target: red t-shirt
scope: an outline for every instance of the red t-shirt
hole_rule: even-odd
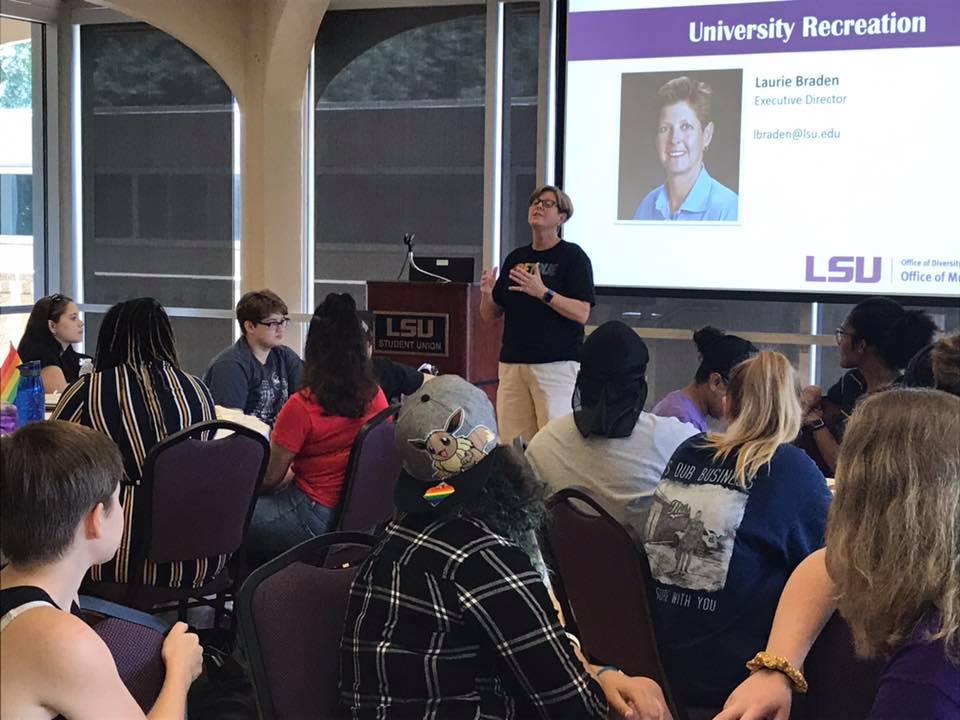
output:
[[[355,419],[327,414],[323,407],[313,399],[313,394],[307,389],[290,396],[278,415],[271,436],[271,441],[296,454],[292,464],[296,485],[313,500],[329,508],[336,508],[340,502],[351,448],[358,432],[368,420],[389,406],[381,389],[369,404],[363,416]]]

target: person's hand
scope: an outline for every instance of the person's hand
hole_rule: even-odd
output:
[[[643,677],[631,677],[617,671],[606,671],[597,678],[607,699],[609,708],[608,718],[614,718],[626,720],[671,720],[671,715],[659,685],[651,679]]]
[[[802,418],[802,424],[806,426],[811,425],[824,418],[822,412],[819,408],[811,408],[805,412]]]
[[[185,622],[177,622],[169,631],[162,645],[162,656],[168,673],[179,674],[189,686],[201,673],[203,665],[203,655],[197,634],[189,631]]]
[[[494,266],[491,270],[484,270],[481,277],[480,285],[481,293],[485,295],[492,295],[493,290],[497,280],[498,274],[498,267]]]
[[[786,675],[777,671],[762,669],[754,672],[731,693],[726,702],[723,709],[713,720],[788,720],[790,714],[792,701],[792,686]]]
[[[813,385],[803,388],[801,399],[801,403],[804,413],[821,406],[822,398],[822,390],[819,386]]]
[[[522,292],[531,296],[537,299],[541,299],[548,289],[543,282],[538,262],[533,265],[533,272],[528,272],[520,267],[511,268],[509,274],[510,280],[517,284],[509,286],[508,290]]]

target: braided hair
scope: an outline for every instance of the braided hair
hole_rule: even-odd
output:
[[[105,317],[98,335],[95,368],[98,372],[124,365],[144,366],[159,361],[168,363],[175,367],[179,367],[172,327],[168,316],[160,303],[154,298],[144,297],[121,302],[110,308]]]

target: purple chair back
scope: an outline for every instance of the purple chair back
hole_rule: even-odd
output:
[[[369,420],[360,430],[354,442],[347,468],[343,498],[336,528],[342,531],[369,531],[389,521],[394,513],[394,490],[401,467],[400,457],[395,448],[393,418],[398,412],[401,405],[397,404],[387,408]]]
[[[327,554],[331,548],[338,551],[345,545],[363,545],[368,550],[378,542],[373,536],[360,533],[339,532],[318,536],[299,545],[258,569],[247,578],[237,597],[241,637],[251,668],[260,716],[264,720],[291,720],[308,717],[336,718],[342,715],[339,699],[339,648],[350,588],[359,566],[327,567]]]
[[[158,563],[189,560],[236,552],[242,544],[269,457],[269,443],[259,433],[234,423],[213,421],[198,424],[168,437],[151,449],[145,462],[143,476],[143,495],[150,501],[149,526],[143,551],[146,558]],[[211,439],[217,430],[230,430],[233,434],[221,439]]]
[[[844,619],[836,611],[823,629],[811,649],[804,665],[804,673],[810,688],[802,700],[802,717],[811,720],[861,720],[868,716],[878,689],[880,676],[885,664],[883,660],[864,660],[856,657],[851,633]]]
[[[628,675],[649,677],[660,685],[675,717],[683,717],[676,711],[657,647],[652,610],[652,578],[646,558],[626,529],[604,510],[586,490],[566,487],[547,500],[547,552],[560,576],[556,591],[567,619],[576,625],[585,655],[602,664],[615,665]]]

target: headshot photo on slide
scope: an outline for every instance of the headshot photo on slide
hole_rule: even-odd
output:
[[[737,222],[740,218],[739,179],[742,69],[625,73],[621,81],[620,149],[618,221],[689,222]]]

